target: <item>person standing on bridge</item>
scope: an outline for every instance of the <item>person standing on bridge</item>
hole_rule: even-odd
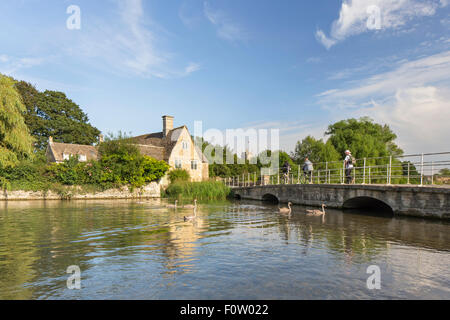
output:
[[[346,156],[344,161],[345,173],[346,179],[346,183],[349,184],[353,183],[352,171],[354,166],[353,165],[355,161],[354,157],[351,155],[351,151],[350,150],[346,150],[345,153]]]
[[[305,161],[303,167],[303,169],[302,167],[306,180],[308,183],[312,183],[311,178],[313,176],[311,176],[313,169],[313,165],[311,161],[306,156]]]

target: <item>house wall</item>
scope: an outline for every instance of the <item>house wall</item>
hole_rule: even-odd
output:
[[[195,151],[195,146],[190,135],[188,131],[184,128],[181,133],[175,146],[169,158],[169,164],[173,170],[175,167],[176,159],[181,159],[181,169],[188,171],[191,177],[192,181],[200,181],[208,179],[208,175],[205,175],[205,166],[208,172],[208,164],[202,163],[202,159],[200,154]],[[197,170],[191,170],[191,160],[197,160]],[[186,150],[183,149],[183,141],[188,143],[188,149]]]

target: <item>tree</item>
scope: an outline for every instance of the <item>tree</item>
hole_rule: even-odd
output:
[[[65,93],[54,91],[39,92],[32,84],[22,81],[16,83],[16,87],[22,97],[26,110],[24,117],[27,125],[31,133],[35,138],[37,142],[36,147],[42,149],[46,147],[49,136],[52,136],[55,142],[83,144],[91,144],[97,141],[100,131],[89,123],[88,117],[76,103],[66,97]]]
[[[361,158],[378,157],[397,156],[404,153],[393,141],[398,137],[391,130],[388,125],[381,125],[373,122],[373,120],[367,117],[363,117],[359,119],[348,119],[337,122],[329,126],[326,135],[330,135],[329,140],[339,154],[344,155],[346,149],[351,150],[354,157]]]
[[[316,140],[313,136],[308,136],[301,141],[297,142],[293,156],[297,164],[302,164],[306,157],[313,163],[319,163],[336,161],[340,160],[339,154],[329,140],[325,144],[322,139]]]
[[[22,159],[32,154],[32,148],[33,140],[25,123],[23,115],[26,109],[22,102],[21,97],[14,87],[15,81],[11,78],[0,74],[0,166],[14,166]]]

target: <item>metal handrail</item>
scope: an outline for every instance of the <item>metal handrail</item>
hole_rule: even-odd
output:
[[[436,169],[445,168],[450,168],[450,157],[447,159],[425,159],[425,157],[450,155],[450,152],[441,152],[437,153],[427,153],[397,156],[379,157],[356,159],[357,164],[362,161],[363,165],[355,165],[351,169],[352,183],[360,182],[362,184],[415,184],[421,186],[428,184],[450,184],[450,176],[438,176]],[[327,162],[315,163],[313,166],[320,169],[313,170],[308,177],[300,172],[301,165],[298,165],[298,172],[290,171],[287,176],[283,168],[264,176],[259,176],[255,173],[248,173],[235,177],[226,178],[225,183],[230,186],[244,186],[267,185],[308,183],[321,184],[339,183],[344,184],[346,181],[346,169],[343,161],[333,161]],[[378,160],[385,159],[386,163],[382,164],[366,165],[371,160]],[[400,159],[408,158],[409,157],[420,157],[420,161],[405,161],[399,163]],[[333,164],[339,164],[339,167],[333,166]]]

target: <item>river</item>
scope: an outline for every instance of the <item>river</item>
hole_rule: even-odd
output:
[[[190,209],[166,209],[164,200],[74,201],[52,201],[0,202],[0,299],[450,299],[450,222],[384,216],[328,209],[325,218],[305,216],[305,207],[294,206],[291,216],[281,216],[276,206],[252,201],[200,203],[197,220],[185,223],[182,216],[193,214]],[[69,290],[66,280],[73,275],[66,272],[69,266],[79,266],[81,290]],[[367,281],[373,274],[367,272],[370,265],[379,268],[379,289],[368,289]]]

